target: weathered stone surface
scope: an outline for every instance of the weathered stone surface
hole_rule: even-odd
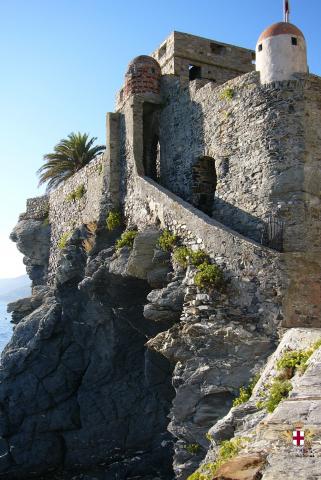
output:
[[[185,290],[184,286],[182,286],[181,281],[176,281],[168,284],[165,288],[158,290],[153,290],[147,297],[147,301],[151,302],[144,306],[144,317],[149,320],[156,322],[160,322],[167,325],[167,328],[180,319],[183,306]]]
[[[10,235],[10,239],[16,243],[19,251],[25,255],[24,262],[28,274],[31,280],[33,285],[41,285],[46,282],[48,265],[50,241],[50,227],[42,221],[38,220],[28,219],[28,220],[20,220]]]
[[[45,294],[49,293],[50,289],[46,286],[35,286],[32,291],[32,296],[20,299],[16,301],[12,302],[7,305],[7,309],[8,313],[12,313],[12,323],[18,323],[21,319],[25,317],[31,313],[42,304]]]
[[[306,349],[320,337],[321,330],[299,328],[286,331],[276,351],[270,358],[252,395],[250,401],[236,408],[232,408],[228,415],[217,423],[209,432],[212,437],[211,447],[203,463],[215,461],[217,453],[217,442],[221,439],[227,439],[237,435],[249,440],[244,445],[241,455],[251,455],[261,451],[266,457],[266,463],[262,471],[262,479],[275,480],[288,478],[290,472],[295,472],[296,478],[303,479],[321,477],[321,450],[320,446],[321,432],[321,387],[320,383],[321,349],[317,350],[310,359],[308,368],[303,375],[295,375],[292,380],[293,388],[287,399],[281,401],[273,413],[269,414],[264,410],[257,411],[256,405],[258,400],[262,399],[265,387],[277,373],[276,363],[285,351],[291,350]],[[292,444],[292,432],[298,428],[305,431],[305,447],[297,447]]]
[[[213,480],[256,480],[261,477],[259,475],[266,461],[264,457],[259,454],[255,454],[257,455],[239,456],[234,458],[228,461],[222,466],[219,469],[213,478]]]
[[[173,394],[170,382],[171,368],[166,359],[155,352],[145,350],[144,344],[150,328],[143,316],[143,306],[150,290],[146,281],[108,271],[113,248],[100,253],[98,260],[93,258],[86,268],[86,257],[83,252],[80,237],[76,236],[64,250],[57,270],[55,296],[43,293],[42,304],[27,316],[21,319],[15,329],[12,339],[3,352],[1,362],[0,408],[2,413],[0,425],[0,435],[3,439],[0,466],[0,479],[25,478],[32,472],[41,475],[53,470],[82,468],[87,471],[104,462],[105,479],[139,477],[141,472],[164,479],[170,477],[172,443],[170,434],[166,433],[167,415]],[[85,266],[87,277],[78,285],[85,273]],[[158,333],[153,324],[152,333]]]
[[[303,466],[280,436],[293,427],[293,417],[320,431],[319,358],[316,353],[304,377],[295,376],[291,395],[269,416],[255,408],[264,384],[275,375],[275,362],[283,347],[305,345],[315,332],[303,330],[281,344],[277,353],[268,364],[250,402],[227,413],[238,390],[261,368],[279,340],[279,327],[320,327],[321,308],[320,203],[320,78],[311,75],[299,76],[297,80],[261,86],[256,72],[232,78],[252,69],[250,52],[175,33],[155,54],[166,74],[161,81],[161,96],[136,95],[120,100],[118,113],[107,115],[108,155],[89,164],[50,195],[50,283],[57,283],[54,295],[23,302],[12,341],[4,351],[0,398],[2,435],[0,462],[6,480],[22,462],[28,472],[78,466],[85,469],[103,461],[108,463],[107,479],[139,477],[170,476],[171,437],[165,433],[172,391],[168,381],[175,363],[172,380],[175,391],[168,427],[176,439],[174,465],[177,478],[183,480],[197,467],[209,445],[204,435],[210,427],[213,439],[207,458],[216,458],[218,441],[238,434],[252,439],[242,453],[251,455],[261,451],[269,456],[263,478],[282,478],[294,466]],[[102,232],[109,208],[121,209],[126,224],[141,230],[149,226],[171,229],[192,250],[204,249],[224,272],[226,291],[207,294],[194,287],[195,268],[189,268],[184,279],[172,277],[168,258],[158,258],[152,233],[139,233],[132,251],[125,248],[115,254]],[[45,283],[48,259],[40,216],[45,202],[33,200],[12,238],[26,251],[26,263],[34,285]],[[60,252],[57,244],[62,235],[90,222],[98,222],[101,236],[88,261],[81,247],[81,235]],[[315,458],[304,457],[307,467],[316,478],[320,453],[317,441],[311,451]],[[69,194],[83,185],[83,197],[70,201]],[[203,64],[190,72],[189,55]],[[188,78],[198,68],[201,79]],[[196,455],[186,447],[198,444]],[[285,456],[287,472],[279,462]],[[190,53],[190,44],[198,50]],[[183,290],[185,294],[181,315]]]
[[[74,175],[49,194],[49,222],[51,226],[51,245],[49,263],[49,280],[52,285],[60,256],[60,251],[58,247],[58,243],[63,234],[72,234],[75,230],[83,225],[99,222],[105,223],[107,213],[102,195],[104,190],[104,155],[101,155],[80,170]],[[78,188],[82,189],[82,193],[79,198],[71,199],[70,196]]]
[[[148,272],[152,270],[154,253],[158,239],[160,234],[159,230],[155,229],[147,229],[137,235],[135,239],[132,251],[129,258],[127,270],[129,275],[135,276],[135,277],[146,280]]]

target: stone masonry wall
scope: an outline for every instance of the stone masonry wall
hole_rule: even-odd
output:
[[[180,32],[174,31],[161,45],[152,55],[159,63],[162,69],[162,74],[173,74],[179,76],[184,81],[188,81],[189,77],[189,66],[194,65],[200,67],[201,71],[201,77],[210,79],[220,83],[234,77],[253,70],[254,66],[252,63],[254,52],[248,49],[243,48]]]
[[[103,201],[104,181],[104,156],[103,154],[79,171],[55,190],[50,193],[49,204],[49,222],[51,226],[51,243],[49,265],[49,282],[52,281],[55,273],[60,253],[58,242],[64,234],[71,234],[75,229],[83,224],[98,222],[101,215],[101,202]],[[70,196],[76,189],[83,186],[84,193],[81,198],[72,200]]]
[[[287,286],[287,278],[285,272],[284,256],[250,241],[225,227],[158,185],[153,180],[136,177],[134,192],[126,198],[125,211],[128,223],[141,229],[151,224],[155,224],[163,228],[167,228],[179,235],[185,244],[194,249],[201,248],[210,253],[211,257],[222,267],[235,291],[235,295],[230,300],[226,315],[237,320],[243,318],[252,319],[255,324],[260,324],[269,335],[275,336],[278,327],[286,314],[283,310],[282,303]]]
[[[26,212],[21,214],[19,217],[19,220],[26,220],[28,219],[41,220],[45,219],[48,215],[49,209],[49,199],[48,195],[42,195],[44,196],[27,199],[26,206]]]
[[[256,72],[233,79],[219,88],[211,81],[200,89],[197,81],[190,82],[189,88],[183,88],[178,79],[174,77],[165,77],[163,81],[163,94],[166,104],[160,115],[161,176],[164,180],[164,185],[187,201],[191,201],[192,185],[192,168],[201,155],[212,157],[218,180],[215,201],[213,207],[213,217],[243,234],[259,241],[261,237],[262,220],[266,215],[279,213],[286,220],[297,216],[297,204],[295,194],[303,190],[304,138],[304,81],[286,82],[277,85],[261,86]],[[285,238],[286,243],[293,243],[293,228]]]
[[[142,164],[143,99],[136,97],[128,100],[121,111],[120,134],[121,201],[130,224],[139,226],[151,222],[176,230],[175,221],[183,232],[183,238],[188,241],[184,232],[192,232],[192,244],[202,246],[216,257],[220,257],[224,251],[224,260],[234,262],[233,275],[239,276],[238,264],[249,258],[255,272],[262,270],[262,255],[271,255],[271,251],[258,245],[252,250],[251,236],[259,240],[254,234],[267,213],[274,213],[286,222],[284,254],[279,257],[277,263],[267,260],[264,269],[267,281],[273,283],[280,274],[284,292],[279,313],[285,326],[319,326],[321,310],[321,292],[320,263],[317,255],[307,251],[307,236],[318,245],[317,228],[306,231],[301,227],[304,220],[302,212],[309,207],[309,202],[304,203],[307,196],[304,192],[304,174],[318,157],[313,152],[314,160],[306,157],[306,148],[310,149],[304,130],[305,97],[309,95],[305,85],[311,85],[310,79],[261,87],[256,72],[235,79],[216,89],[211,82],[197,90],[197,82],[185,90],[176,77],[165,77],[163,91],[169,94],[161,111],[160,130],[161,179],[167,191],[155,183],[143,178],[144,172]],[[218,180],[213,214],[221,223],[217,223],[181,199],[190,200],[193,164],[202,156],[212,157],[215,161]],[[273,289],[267,289],[268,303],[275,304]],[[238,230],[245,234],[240,247],[236,239]],[[222,95],[228,89],[233,90],[233,96],[230,100]],[[316,150],[319,138],[312,134]],[[316,199],[315,215],[320,211]],[[173,199],[169,190],[180,196]],[[200,223],[201,217],[206,225]]]

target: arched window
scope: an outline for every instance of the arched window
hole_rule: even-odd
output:
[[[217,182],[217,178],[214,159],[207,156],[199,158],[193,168],[192,189],[192,204],[198,209],[211,216],[213,207],[214,198]]]

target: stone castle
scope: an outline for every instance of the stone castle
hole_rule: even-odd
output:
[[[169,228],[186,238],[187,242],[203,247],[216,256],[224,256],[232,263],[246,254],[248,262],[261,263],[261,256],[273,258],[278,266],[271,273],[271,281],[281,275],[284,288],[283,307],[284,326],[319,326],[321,290],[320,281],[320,183],[320,163],[321,140],[318,127],[321,116],[321,78],[308,73],[305,40],[299,29],[289,23],[279,23],[267,29],[259,39],[256,52],[179,32],[173,32],[151,56],[139,56],[128,65],[124,86],[117,95],[116,112],[107,114],[107,147],[105,155],[85,168],[48,196],[28,200],[25,218],[41,218],[48,207],[51,232],[49,264],[39,265],[35,274],[41,280],[54,277],[59,253],[57,244],[62,235],[83,224],[103,222],[109,210],[122,210],[129,225],[142,227],[146,224]],[[85,196],[77,202],[68,202],[68,195],[79,185],[84,186]]]
[[[58,422],[57,401],[46,400],[46,415],[59,426],[52,428],[38,419],[43,407],[30,411],[13,414],[5,396],[0,394],[0,404],[13,425],[2,434],[10,446],[15,445],[14,455],[2,467],[0,456],[0,478],[12,478],[23,464],[25,472],[93,465],[116,458],[124,466],[124,458],[137,459],[136,450],[150,452],[159,460],[159,448],[172,440],[164,437],[170,415],[169,431],[176,439],[173,456],[175,478],[184,480],[197,468],[209,447],[204,435],[213,424],[213,441],[232,438],[247,414],[253,425],[265,419],[252,402],[235,418],[232,408],[227,420],[220,420],[229,410],[238,389],[262,366],[284,336],[278,351],[300,345],[306,347],[318,336],[321,325],[321,77],[309,73],[304,35],[296,26],[284,21],[267,28],[259,38],[255,51],[175,31],[150,55],[137,56],[128,66],[123,86],[117,95],[115,112],[106,114],[106,152],[47,195],[27,200],[27,209],[11,236],[25,256],[25,263],[34,288],[32,300],[12,306],[17,324],[13,344],[20,347],[25,318],[32,320],[36,343],[26,345],[18,372],[23,379],[39,367],[57,338],[68,339],[73,349],[66,361],[64,352],[58,355],[59,375],[58,387],[51,376],[45,387],[54,399],[61,394],[59,385],[65,384],[72,401],[63,412],[67,426]],[[159,280],[159,271],[168,274],[170,260],[154,252],[155,240],[163,228],[177,235],[182,243],[194,250],[202,249],[222,268],[229,287],[222,295],[201,293],[193,283],[193,271],[171,273],[171,282]],[[106,216],[111,212],[121,212],[127,227],[138,229],[133,251],[115,254],[106,248]],[[282,469],[276,456],[269,459],[270,470],[264,475],[246,478],[285,479],[296,460]],[[92,232],[94,224],[98,240],[93,254],[79,253],[78,239],[86,229]],[[274,421],[264,424],[268,439],[276,438],[281,424],[290,423],[287,407],[281,407]],[[311,404],[296,402],[296,416],[321,432],[321,420],[310,412]],[[128,466],[101,479],[157,478],[171,479],[169,472],[140,476],[130,476]],[[127,426],[127,405],[115,406],[124,391],[123,380],[136,392]],[[31,424],[41,428],[28,447],[29,460],[19,451]],[[5,355],[9,391],[16,377],[9,346]],[[141,362],[133,379],[131,360],[116,357],[132,348]],[[280,353],[276,354],[265,369],[255,395],[259,395]],[[143,428],[137,419],[144,410],[152,412]],[[125,333],[119,326],[126,316],[131,319]],[[311,389],[315,410],[321,403],[319,396]],[[305,397],[299,383],[294,398]],[[321,369],[321,350],[313,365]],[[70,243],[59,249],[62,238],[71,238]],[[200,450],[192,454],[187,447],[196,444]],[[77,379],[64,370],[67,362]],[[320,463],[315,463],[313,472],[321,473]],[[111,381],[105,376],[112,363]],[[295,404],[293,397],[280,405]],[[35,457],[36,444],[43,454]],[[124,337],[132,338],[133,344],[126,344]],[[58,445],[56,453],[52,455],[52,445]],[[33,403],[33,391],[27,401]]]

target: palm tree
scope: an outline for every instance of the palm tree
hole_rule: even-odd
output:
[[[45,163],[39,169],[37,173],[40,177],[39,185],[48,182],[47,187],[47,191],[48,191],[56,187],[83,167],[105,150],[105,146],[102,145],[94,146],[94,144],[97,139],[96,137],[89,138],[87,133],[82,134],[73,132],[63,139],[54,147],[54,152],[43,156]]]

